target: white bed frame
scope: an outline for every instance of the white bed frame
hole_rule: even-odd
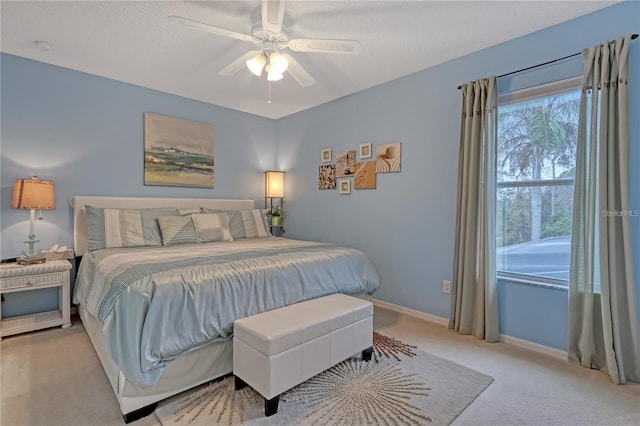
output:
[[[145,387],[129,382],[113,360],[106,345],[101,323],[79,305],[78,311],[119,403],[125,423],[129,423],[154,412],[157,402],[198,385],[228,374],[232,372],[232,346],[231,341],[211,343],[194,351],[189,352],[168,363],[165,371],[159,382],[154,387]],[[76,196],[71,199],[70,204],[74,212],[74,249],[76,256],[83,256],[87,247],[87,238],[86,205],[105,208],[133,208],[176,207],[180,208],[203,207],[220,210],[241,209],[254,209],[254,200],[175,198],[109,197],[91,196]]]

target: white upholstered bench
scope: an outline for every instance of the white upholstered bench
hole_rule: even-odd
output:
[[[301,383],[361,351],[364,360],[371,360],[373,333],[373,306],[371,302],[354,297],[341,294],[334,294],[323,297],[276,309],[234,321],[233,356],[233,371],[236,389],[241,389],[248,384],[265,398],[265,416],[277,413],[279,397],[281,393]]]

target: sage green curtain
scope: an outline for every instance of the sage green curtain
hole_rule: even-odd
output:
[[[459,161],[455,244],[450,317],[448,328],[463,334],[472,334],[476,337],[491,342],[496,342],[499,338],[498,303],[495,263],[496,160],[497,138],[497,80],[494,76],[487,79],[478,80],[462,86],[463,101]]]
[[[629,217],[629,106],[628,65],[630,35],[614,41],[586,49],[582,52],[584,67],[580,111],[575,181],[570,280],[568,346],[569,360],[588,368],[601,369],[608,372],[615,384],[622,384],[628,380],[640,382],[640,345]]]

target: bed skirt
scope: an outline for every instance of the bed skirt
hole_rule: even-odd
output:
[[[82,306],[78,304],[78,312],[88,335],[100,360],[124,415],[140,409],[201,384],[231,373],[233,368],[232,359],[232,339],[220,342],[213,342],[198,349],[184,354],[166,364],[166,369],[156,386],[146,387],[129,382],[113,360],[107,348],[104,336],[101,331],[101,323],[86,311]]]

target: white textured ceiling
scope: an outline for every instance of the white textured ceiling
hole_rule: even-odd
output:
[[[267,103],[270,88],[265,76],[258,78],[245,69],[230,77],[219,76],[217,72],[247,51],[255,48],[253,44],[191,29],[167,20],[170,15],[177,15],[238,32],[249,33],[253,24],[261,22],[261,1],[41,1],[4,1],[0,3],[1,25],[1,51],[7,53],[275,119],[339,98],[473,52],[571,19],[611,5],[618,1],[294,1],[286,3],[284,23],[292,38],[334,38],[359,40],[363,48],[358,55],[290,52],[317,82],[312,87],[300,87],[287,73],[282,81],[270,83],[271,103]],[[44,40],[54,47],[48,51],[37,49],[34,40]]]

